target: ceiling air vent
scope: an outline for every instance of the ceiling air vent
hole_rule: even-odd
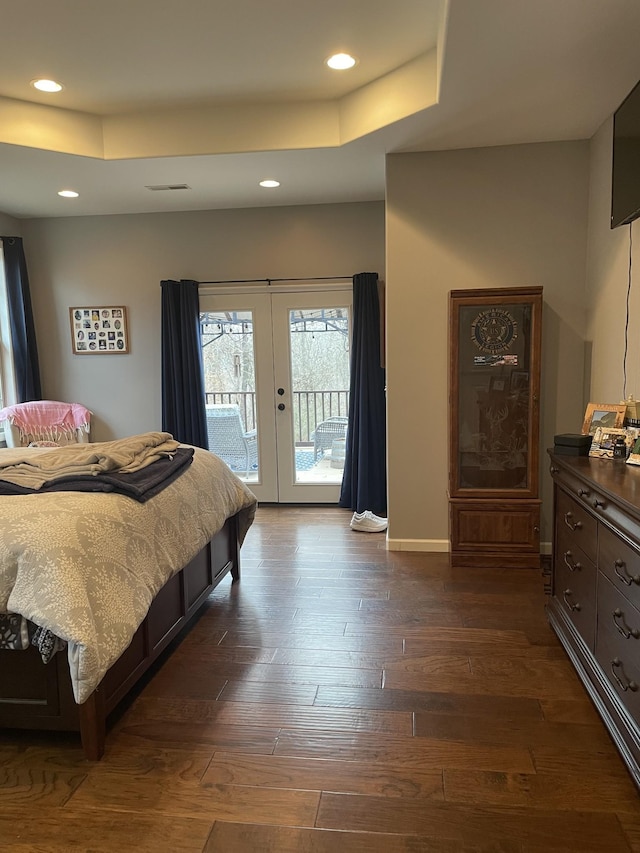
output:
[[[166,184],[164,185],[147,185],[145,188],[152,191],[163,191],[184,190],[191,189],[187,184]]]

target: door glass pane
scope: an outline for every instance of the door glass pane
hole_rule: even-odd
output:
[[[298,309],[289,311],[292,407],[294,446],[291,450],[294,456],[295,483],[341,483],[343,475],[347,424],[349,388],[349,309],[345,307]]]
[[[253,316],[252,311],[207,311],[200,314],[209,449],[218,455],[245,482],[259,482],[259,468],[256,411],[256,394]]]
[[[461,305],[459,315],[459,351],[458,400],[459,488],[526,489],[528,485],[529,424],[530,418],[530,366],[532,305],[525,302],[492,306]]]

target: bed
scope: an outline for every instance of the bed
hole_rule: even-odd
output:
[[[43,648],[0,649],[0,727],[79,731],[86,757],[96,761],[103,754],[107,716],[202,605],[213,588],[227,575],[239,579],[239,548],[255,514],[256,498],[219,458],[205,450],[180,446],[180,452],[190,455],[190,462],[167,484],[142,501],[112,490],[87,492],[43,487],[19,494],[2,494],[0,530],[0,614],[11,614],[33,641],[38,630],[65,647],[44,664]],[[39,462],[58,450],[28,449]],[[10,450],[0,450],[0,480],[14,468],[1,466]],[[84,445],[94,453],[113,443]]]

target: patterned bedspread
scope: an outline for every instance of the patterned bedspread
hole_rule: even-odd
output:
[[[254,517],[257,499],[217,456],[196,447],[192,465],[168,487],[144,504],[120,494],[66,492],[0,497],[0,613],[17,613],[68,642],[68,655],[75,700],[84,703],[109,668],[127,647],[157,592],[169,578],[195,556],[231,515],[240,512],[240,542],[244,537]]]

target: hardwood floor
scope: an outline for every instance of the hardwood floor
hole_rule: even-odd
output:
[[[137,695],[113,722],[102,762],[86,763],[75,736],[4,732],[0,737],[0,849],[14,853],[111,852],[124,850],[187,853],[490,853],[640,853],[640,798],[623,764],[544,616],[543,575],[532,570],[449,569],[447,555],[386,552],[383,534],[353,533],[349,528],[350,513],[334,508],[261,507],[243,550],[241,583],[218,587],[192,631],[174,643],[171,655],[152,671]]]

